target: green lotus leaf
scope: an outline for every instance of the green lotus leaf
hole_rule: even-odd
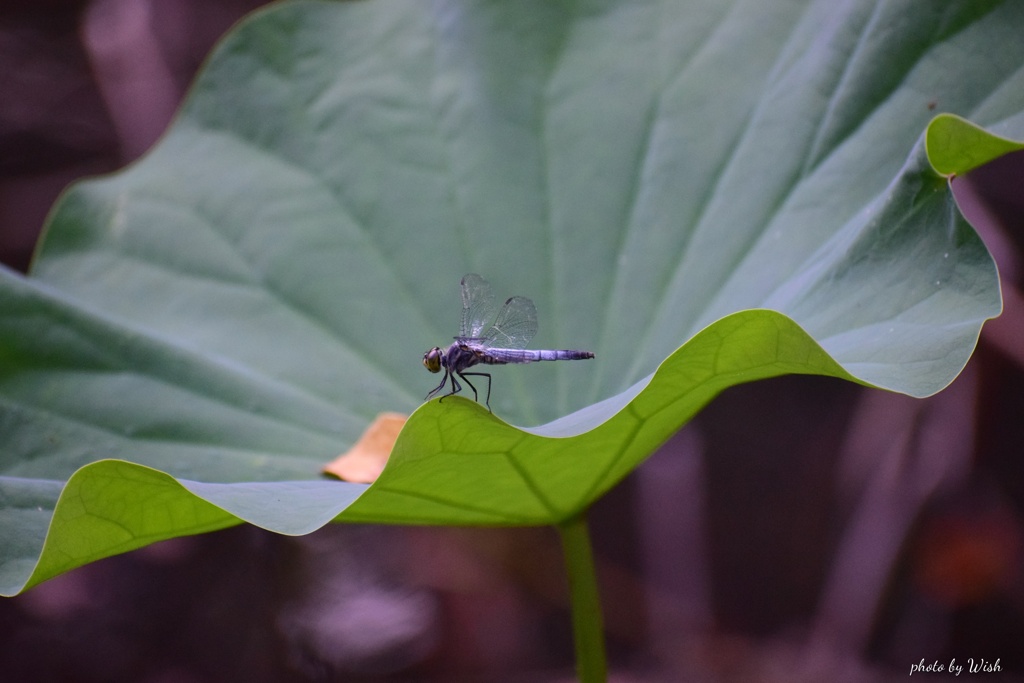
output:
[[[984,130],[1009,138],[1024,136],[1024,4],[1006,2],[742,2],[659,0],[637,2],[372,0],[364,3],[296,2],[275,5],[239,24],[213,53],[164,139],[143,159],[119,174],[75,184],[53,208],[29,278],[0,271],[0,590],[9,595],[89,561],[159,540],[249,522],[280,533],[304,534],[332,520],[424,524],[524,525],[557,523],[574,516],[620,480],[719,392],[735,384],[787,373],[824,374],[921,397],[943,389],[966,364],[982,326],[1002,305],[993,260],[956,208],[945,177],[1010,150]],[[459,332],[459,278],[469,271],[484,274],[500,294],[533,297],[541,323],[534,347],[592,349],[595,360],[493,368],[493,412],[461,396],[422,404],[436,380],[419,363],[424,351]],[[381,477],[371,486],[326,479],[320,467],[353,444],[378,412],[412,412]],[[984,126],[934,119],[935,107]]]
[[[934,118],[927,128],[926,141],[928,155],[934,168],[938,173],[950,176],[964,174],[1008,153],[1024,150],[1024,143],[1014,141],[994,134],[958,116],[950,114],[942,114]]]

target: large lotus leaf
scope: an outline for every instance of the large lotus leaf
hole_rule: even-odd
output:
[[[274,6],[238,26],[215,51],[166,137],[143,160],[118,175],[77,184],[63,196],[51,217],[30,278],[0,273],[0,473],[0,588],[9,595],[84,562],[166,538],[248,522],[283,533],[306,533],[331,520],[459,524],[539,524],[563,521],[609,489],[723,388],[783,373],[822,373],[918,396],[941,390],[959,372],[1000,301],[994,264],[925,155],[925,130],[937,110],[960,114],[1006,137],[1024,135],[1024,6],[1019,2],[650,0],[639,2],[373,0],[361,3],[299,2]],[[458,333],[458,278],[471,270],[488,276],[500,295],[522,294],[537,301],[541,324],[536,347],[593,349],[596,360],[494,369],[493,413],[462,397],[420,404],[437,380],[420,366],[421,353]],[[349,447],[380,411],[413,411],[382,477],[370,487],[322,478],[320,465]],[[986,131],[943,116],[926,146],[948,176],[1009,150]]]

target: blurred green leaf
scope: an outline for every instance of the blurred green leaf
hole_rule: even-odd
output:
[[[1024,144],[995,135],[963,118],[949,114],[942,114],[933,119],[926,131],[926,145],[929,158],[936,172],[945,175],[962,175],[999,157],[1014,151],[1024,150]]]
[[[621,479],[723,388],[783,373],[822,373],[921,397],[944,388],[968,361],[983,322],[1001,309],[995,266],[925,154],[924,135],[935,104],[1012,137],[1024,135],[1024,5],[1014,2],[742,2],[657,0],[629,3],[374,0],[362,3],[296,2],[276,5],[240,24],[212,55],[173,126],[150,154],[122,173],[74,185],[55,207],[29,279],[0,271],[0,519],[0,590],[9,595],[87,561],[159,540],[247,521],[281,533],[306,533],[331,520],[457,524],[544,524],[568,519]],[[596,360],[494,369],[493,414],[460,397],[418,406],[435,381],[418,363],[424,351],[458,333],[458,278],[470,270],[484,274],[501,294],[534,298],[542,320],[536,347],[593,349]],[[319,467],[353,444],[377,412],[414,410],[380,479],[371,487],[322,479]],[[975,135],[962,125],[944,132],[943,150],[973,148]]]

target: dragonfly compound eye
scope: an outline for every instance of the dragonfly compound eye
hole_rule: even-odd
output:
[[[441,367],[441,351],[439,347],[435,347],[425,353],[422,361],[427,370],[433,373],[439,372]]]

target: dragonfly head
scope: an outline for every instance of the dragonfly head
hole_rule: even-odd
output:
[[[425,368],[432,373],[438,373],[441,369],[443,353],[439,347],[434,347],[424,354],[422,362]]]

